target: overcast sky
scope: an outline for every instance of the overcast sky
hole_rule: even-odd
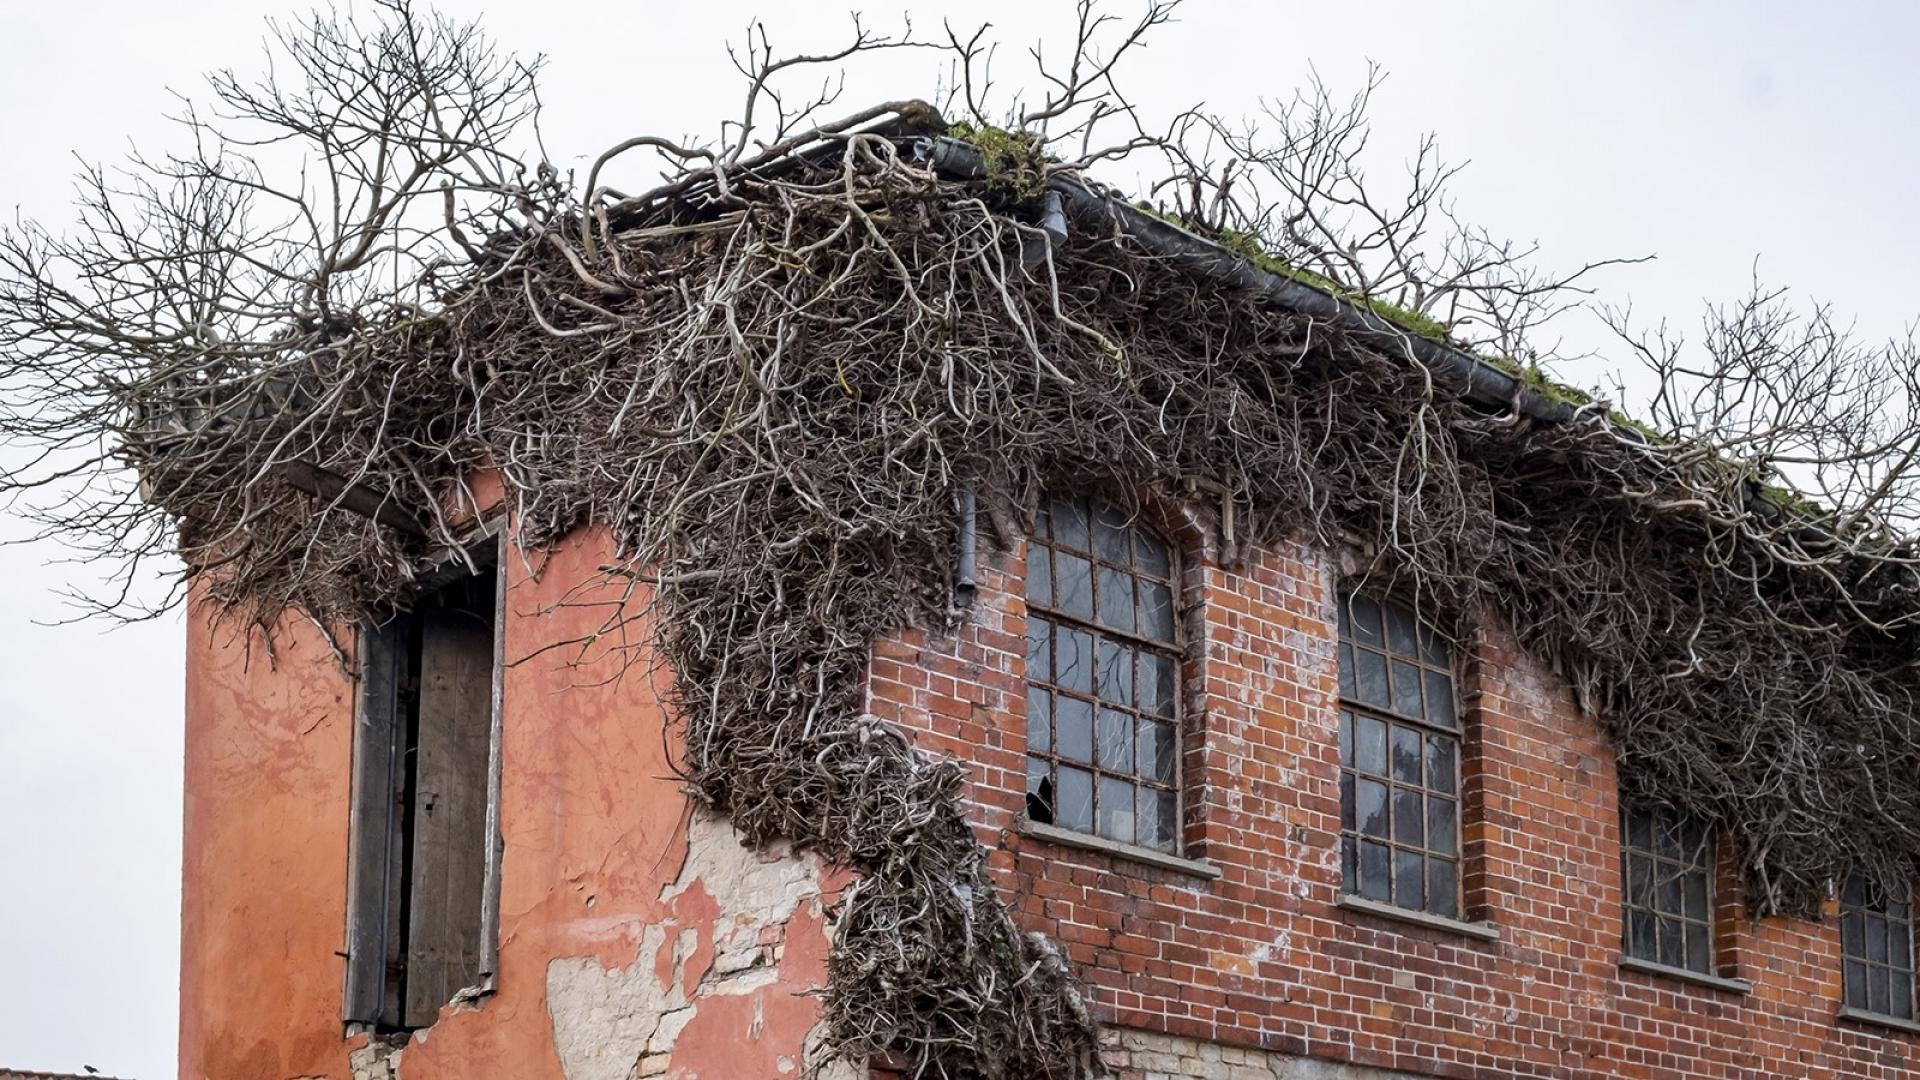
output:
[[[1920,173],[1920,5],[1905,3],[1446,3],[1313,4],[1195,0],[1135,63],[1128,81],[1140,99],[1163,109],[1199,102],[1235,114],[1303,82],[1312,63],[1337,88],[1357,87],[1371,58],[1392,73],[1375,103],[1376,142],[1398,149],[1430,129],[1450,156],[1472,160],[1457,189],[1464,214],[1498,233],[1540,241],[1547,265],[1573,266],[1597,257],[1657,253],[1659,260],[1600,280],[1604,297],[1693,328],[1704,300],[1738,296],[1758,255],[1766,279],[1832,301],[1871,337],[1895,333],[1920,312],[1914,184]],[[182,632],[179,616],[109,633],[99,625],[44,626],[66,614],[56,590],[88,580],[57,564],[57,547],[0,548],[0,1032],[0,1066],[100,1071],[150,1080],[174,1075],[181,786]],[[74,159],[113,160],[131,144],[164,149],[175,136],[162,119],[169,88],[197,93],[201,71],[255,65],[263,17],[301,9],[257,0],[0,0],[0,205],[53,224],[65,219]],[[846,7],[839,3],[445,0],[443,11],[479,15],[504,46],[545,56],[546,147],[567,168],[630,134],[708,132],[739,96],[721,46],[762,13],[781,44],[822,47],[840,39]],[[990,20],[1009,43],[1063,33],[1068,0],[909,5],[918,26]],[[932,76],[904,58],[854,72],[847,103],[932,94]],[[869,22],[890,26],[894,5],[867,3]],[[1601,381],[1602,366],[1562,371],[1584,385]],[[0,512],[0,537],[20,536],[21,525]],[[1568,325],[1573,341],[1599,341],[1591,327]]]

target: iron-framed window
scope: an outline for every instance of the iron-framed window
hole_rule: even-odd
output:
[[[1180,845],[1180,643],[1175,552],[1165,539],[1104,501],[1073,495],[1055,495],[1048,498],[1029,544],[1027,560],[1027,813],[1032,820],[1166,852],[1177,852]]]
[[[1666,809],[1628,808],[1623,814],[1625,880],[1623,944],[1627,955],[1645,961],[1704,974],[1713,974],[1713,836],[1698,820]]]
[[[1341,849],[1343,890],[1349,894],[1449,918],[1461,917],[1460,737],[1452,650],[1446,639],[1401,606],[1351,591],[1342,598],[1339,615]]]
[[[1912,896],[1888,897],[1874,883],[1858,873],[1850,875],[1843,888],[1841,927],[1845,1003],[1849,1009],[1910,1021],[1916,1018]]]

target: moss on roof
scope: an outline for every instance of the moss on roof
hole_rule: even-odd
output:
[[[950,137],[965,142],[979,152],[986,169],[986,181],[989,187],[1004,194],[1023,199],[1035,197],[1044,189],[1047,163],[1054,161],[1041,148],[1037,137],[990,126],[962,122],[950,125],[945,133]]]
[[[1267,272],[1324,293],[1347,304],[1363,308],[1400,330],[1457,351],[1521,382],[1543,398],[1577,409],[1602,403],[1589,391],[1552,380],[1540,366],[1465,348],[1452,338],[1449,326],[1427,315],[1354,291],[1325,276],[1291,264],[1270,251],[1257,234],[1237,229],[1197,230],[1191,222],[1143,200],[1132,203],[1135,210],[1197,235]],[[1046,157],[1035,138],[988,126],[959,123],[949,126],[947,134],[976,148],[986,164],[988,185],[1016,197],[1032,197],[1044,187]],[[1754,481],[1751,486],[1758,498],[1811,522],[1831,520],[1832,511],[1785,484]],[[1605,415],[1613,425],[1636,432],[1652,441],[1665,442],[1670,437],[1655,427],[1611,407]]]

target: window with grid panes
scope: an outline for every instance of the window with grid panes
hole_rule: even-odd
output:
[[[1905,1020],[1915,1020],[1915,997],[1912,908],[1910,895],[1895,899],[1881,896],[1881,890],[1861,875],[1853,874],[1843,887],[1841,928],[1845,1002],[1852,1009]]]
[[[1625,912],[1624,945],[1627,956],[1704,974],[1713,974],[1712,875],[1712,844],[1709,832],[1697,821],[1665,810],[1629,809],[1624,815],[1625,853]]]
[[[1351,592],[1342,599],[1339,615],[1340,736],[1343,888],[1348,894],[1449,918],[1460,918],[1460,748],[1452,650],[1446,640],[1401,606]]]
[[[1176,568],[1171,547],[1162,538],[1112,506],[1082,497],[1058,495],[1048,498],[1029,545],[1027,563],[1027,655],[1028,815],[1031,820],[1168,852],[1179,848],[1178,633],[1175,602]]]

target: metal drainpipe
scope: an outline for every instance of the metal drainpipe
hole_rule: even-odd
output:
[[[969,483],[962,486],[958,492],[959,523],[958,528],[958,555],[955,572],[954,592],[956,606],[963,611],[972,606],[977,590],[977,503],[974,487]]]

